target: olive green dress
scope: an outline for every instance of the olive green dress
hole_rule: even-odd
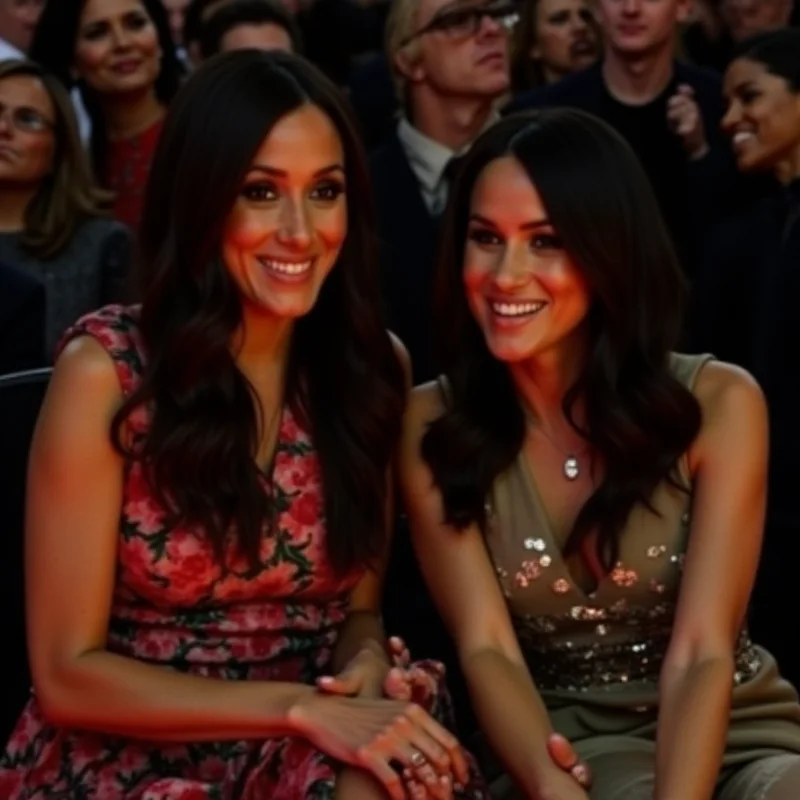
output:
[[[656,728],[659,702],[658,676],[670,638],[692,518],[691,484],[686,463],[679,465],[681,490],[664,481],[651,499],[657,514],[641,506],[634,509],[621,537],[619,562],[591,594],[585,594],[572,579],[530,471],[522,455],[495,483],[489,505],[490,523],[486,541],[530,671],[548,709],[555,729],[570,739],[595,774],[591,800],[652,800]],[[773,657],[752,643],[743,629],[735,651],[736,668],[727,745],[717,795],[722,800],[800,800],[800,707],[795,689],[779,676]],[[691,389],[708,356],[672,356],[673,374]],[[520,797],[505,777],[493,786],[497,798]]]

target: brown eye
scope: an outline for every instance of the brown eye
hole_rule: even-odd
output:
[[[246,185],[242,190],[241,195],[246,199],[253,202],[267,202],[277,199],[277,192],[274,184],[267,182],[260,182]]]

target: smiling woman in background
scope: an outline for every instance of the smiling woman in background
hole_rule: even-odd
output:
[[[797,606],[795,565],[800,561],[800,514],[797,503],[797,453],[800,448],[800,319],[795,308],[800,291],[800,29],[760,35],[739,45],[724,78],[728,110],[722,123],[732,142],[740,171],[773,174],[775,190],[716,228],[707,238],[701,271],[693,288],[693,332],[697,346],[752,370],[765,392],[771,414],[769,497],[765,544],[754,594],[752,628],[754,635],[774,652],[788,678],[800,686],[800,659],[793,635],[787,634],[784,610]]]
[[[144,187],[167,107],[178,88],[182,72],[171,37],[167,15],[161,0],[60,0],[48,3],[37,27],[30,56],[69,87],[77,84],[92,124],[91,152],[94,169],[101,184],[115,193],[114,215],[134,230],[138,229]]]
[[[590,0],[530,0],[523,5],[521,21],[517,27],[512,68],[512,83],[514,91],[521,92],[558,81],[565,76],[588,67],[597,60],[600,54],[600,30],[594,15]]]

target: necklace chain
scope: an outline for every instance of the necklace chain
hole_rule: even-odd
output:
[[[566,479],[570,481],[576,480],[581,475],[581,465],[578,457],[582,455],[588,450],[588,445],[584,445],[579,451],[564,450],[546,430],[541,425],[535,417],[526,409],[524,409],[525,417],[532,425],[535,431],[539,431],[564,458],[562,469],[563,474]]]

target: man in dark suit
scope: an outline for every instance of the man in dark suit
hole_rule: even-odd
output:
[[[416,384],[434,378],[432,317],[430,303],[440,218],[446,204],[453,167],[482,131],[497,118],[496,105],[509,86],[509,31],[518,17],[512,4],[442,0],[394,0],[387,27],[387,53],[404,113],[383,146],[372,154],[370,167],[376,199],[384,291],[389,327],[401,338],[410,352]],[[458,677],[457,659],[420,575],[410,543],[406,522],[401,519],[396,531],[384,596],[383,612],[387,630],[404,638],[415,658],[436,658],[446,663],[458,713],[469,707],[464,684]]]
[[[720,125],[724,107],[720,75],[674,59],[681,26],[691,10],[692,0],[598,0],[599,19],[604,32],[605,50],[602,62],[548,87],[518,96],[507,109],[511,111],[547,106],[567,106],[583,109],[606,121],[627,139],[647,172],[687,274],[694,273],[701,234],[712,221],[709,214],[721,212],[743,196],[743,186],[737,175],[728,142],[723,138]]]
[[[460,0],[394,0],[387,27],[387,55],[404,112],[387,141],[371,157],[371,171],[376,197],[386,299],[390,327],[404,342],[410,351],[416,383],[432,378],[429,298],[440,216],[445,208],[453,167],[481,132],[497,118],[496,105],[509,86],[509,31],[519,18],[515,6],[510,3],[465,3]]]
[[[0,375],[45,366],[47,362],[45,355],[45,326],[46,304],[45,287],[37,278],[10,266],[0,264]]]

